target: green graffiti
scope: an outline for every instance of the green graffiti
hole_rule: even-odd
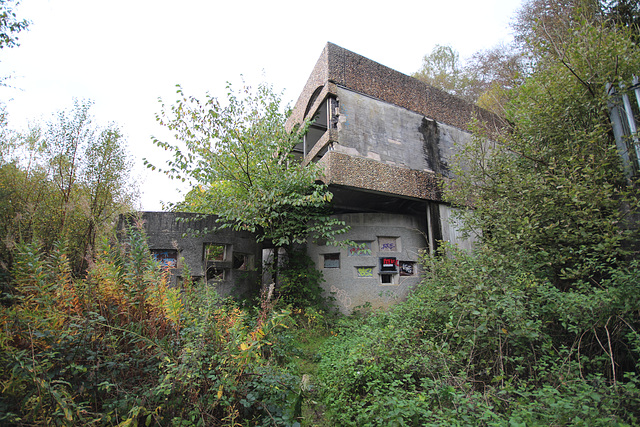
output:
[[[373,277],[373,268],[371,267],[358,267],[357,270],[358,276],[361,277]]]

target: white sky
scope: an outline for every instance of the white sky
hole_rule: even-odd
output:
[[[179,201],[177,183],[166,179],[160,174],[143,168],[141,159],[145,157],[160,165],[166,154],[151,143],[151,135],[162,135],[162,129],[155,122],[155,113],[159,111],[158,96],[169,102],[175,99],[175,84],[181,84],[188,95],[202,96],[206,91],[223,98],[226,81],[239,83],[241,74],[251,86],[265,80],[284,93],[284,100],[294,104],[327,41],[334,43],[406,74],[418,71],[423,57],[437,44],[449,44],[459,51],[462,58],[510,39],[509,24],[521,0],[385,0],[298,1],[216,0],[23,0],[17,10],[18,16],[32,21],[29,31],[20,35],[20,47],[2,51],[0,57],[0,76],[12,74],[11,88],[0,88],[0,100],[8,104],[10,125],[23,128],[29,120],[49,119],[54,111],[72,107],[74,98],[94,100],[92,111],[100,125],[115,122],[123,130],[136,163],[135,175],[142,191],[141,208],[145,210],[161,210],[161,201]]]

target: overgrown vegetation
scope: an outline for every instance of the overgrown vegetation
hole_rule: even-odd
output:
[[[32,125],[28,131],[20,133],[8,130],[5,122],[2,128],[3,137],[0,143],[0,236],[0,271],[4,278],[11,268],[14,245],[38,242],[44,252],[49,253],[55,245],[63,242],[74,275],[84,271],[100,237],[112,230],[119,213],[131,210],[135,194],[135,186],[129,182],[131,165],[121,132],[116,126],[100,127],[94,124],[90,111],[91,103],[77,101],[73,109],[59,112],[50,123]]]
[[[576,2],[563,6],[562,15],[543,7],[545,13],[571,20],[557,23],[556,31],[534,26],[525,41],[535,62],[521,85],[511,90],[503,113],[511,125],[509,131],[498,137],[478,131],[474,142],[460,154],[456,180],[445,190],[449,201],[464,207],[462,219],[470,232],[482,231],[476,253],[468,254],[447,246],[441,255],[424,258],[425,278],[406,303],[354,323],[326,345],[319,372],[323,396],[331,420],[338,425],[633,425],[640,423],[640,335],[637,224],[631,220],[640,207],[637,184],[624,175],[611,133],[604,84],[627,82],[640,70],[640,55],[633,31],[596,18]],[[550,20],[538,19],[536,25],[548,25]]]
[[[637,40],[637,5],[614,1],[594,10],[592,2],[528,2],[519,21],[533,23],[518,37],[530,60],[525,73],[493,88],[500,94],[500,111],[510,123],[509,133],[488,136],[479,129],[473,143],[460,153],[456,184],[445,189],[448,201],[461,207],[468,231],[482,231],[477,249],[473,255],[442,244],[441,253],[423,256],[424,279],[407,300],[388,311],[340,317],[327,310],[321,291],[322,277],[304,253],[290,249],[312,233],[329,238],[341,232],[340,224],[331,222],[325,205],[331,197],[326,187],[315,183],[316,170],[299,168],[288,155],[300,134],[285,135],[278,97],[262,86],[255,96],[230,93],[227,106],[210,97],[203,103],[180,92],[180,100],[159,118],[182,138],[189,151],[157,141],[157,145],[174,151],[169,173],[199,182],[182,207],[221,214],[226,226],[251,230],[278,246],[290,246],[276,293],[268,288],[254,305],[220,298],[211,287],[193,284],[186,273],[181,288],[168,287],[168,271],[151,257],[141,226],[131,227],[119,241],[113,237],[113,216],[127,205],[126,158],[117,127],[93,128],[86,103],[23,136],[3,129],[0,177],[3,288],[0,309],[0,424],[19,425],[356,425],[640,425],[640,286],[637,226],[631,220],[640,207],[636,183],[624,176],[611,135],[604,85],[628,81],[640,68]],[[310,227],[302,221],[310,210],[317,222]]]
[[[20,245],[15,252],[15,288],[11,293],[12,304],[0,306],[2,330],[0,337],[3,393],[0,402],[1,423],[19,425],[155,424],[168,425],[231,425],[249,422],[253,425],[294,424],[300,392],[300,378],[293,371],[280,368],[276,360],[287,361],[288,357],[278,338],[278,331],[294,323],[289,310],[275,309],[268,295],[264,295],[256,317],[230,300],[222,300],[211,287],[195,286],[188,282],[183,289],[167,287],[167,272],[151,257],[142,231],[133,228],[124,243],[104,242],[85,280],[73,279],[64,248],[58,248],[49,256],[43,256],[37,244]]]
[[[637,263],[612,271],[612,277],[596,286],[585,282],[576,282],[573,291],[562,291],[549,282],[541,279],[512,258],[487,250],[471,255],[448,247],[449,256],[424,258],[428,271],[423,282],[404,304],[398,304],[390,313],[380,313],[364,319],[327,342],[319,373],[328,416],[338,425],[615,425],[638,424],[640,415],[640,390],[637,375],[637,365],[640,337],[637,332],[637,287],[640,283],[636,273]]]

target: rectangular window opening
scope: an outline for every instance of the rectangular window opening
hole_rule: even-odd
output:
[[[207,267],[206,272],[206,280],[207,282],[216,281],[224,281],[225,277],[225,273],[224,269],[218,268],[213,265],[211,265]]]
[[[232,268],[236,270],[249,270],[253,269],[252,263],[252,259],[251,255],[247,254],[234,252],[233,255],[233,259]]]
[[[340,254],[338,253],[332,253],[330,254],[323,254],[323,267],[326,268],[340,268]]]
[[[177,267],[178,259],[178,251],[174,249],[151,249],[150,251],[154,259],[158,262],[164,267],[175,268]]]
[[[393,275],[389,274],[383,274],[380,276],[381,280],[381,284],[393,284]]]
[[[400,261],[399,264],[399,268],[400,276],[413,276],[417,275],[417,263],[412,261]]]
[[[224,244],[206,243],[204,245],[203,259],[206,261],[226,261],[226,249]]]

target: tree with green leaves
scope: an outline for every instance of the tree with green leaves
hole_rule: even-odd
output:
[[[260,84],[255,91],[246,87],[238,93],[228,84],[227,100],[223,101],[207,94],[204,101],[187,95],[178,87],[178,100],[168,108],[164,103],[156,119],[176,136],[177,142],[167,142],[154,138],[154,144],[171,152],[172,156],[167,168],[159,168],[172,178],[189,181],[193,187],[183,202],[176,204],[175,209],[218,215],[221,226],[256,233],[260,241],[270,241],[276,248],[305,243],[309,239],[333,239],[344,231],[344,224],[330,216],[329,203],[333,197],[326,185],[320,182],[321,170],[315,165],[304,166],[293,158],[292,148],[302,140],[306,127],[299,128],[290,133],[285,130],[286,114],[282,111],[281,98],[267,84]],[[156,170],[156,166],[147,162],[147,166]]]
[[[6,132],[1,142],[2,152],[0,159],[0,231],[2,238],[2,256],[5,269],[11,262],[11,251],[15,244],[38,242],[46,253],[64,241],[74,270],[81,273],[87,266],[87,256],[94,250],[98,236],[105,235],[115,224],[118,214],[130,210],[135,197],[134,188],[129,181],[129,172],[131,165],[120,130],[113,125],[102,128],[94,124],[90,112],[91,102],[77,102],[72,110],[59,112],[55,119],[45,124],[35,124],[26,133]]]
[[[17,34],[22,31],[27,29],[30,22],[25,19],[18,19],[14,10],[14,9],[20,2],[13,0],[0,0],[0,49],[5,48],[10,48],[18,46],[18,39]]]
[[[515,90],[507,115],[514,128],[493,143],[482,137],[466,149],[459,162],[463,167],[455,184],[449,191],[450,201],[461,204],[472,203],[474,210],[467,212],[469,223],[484,230],[483,240],[485,244],[531,260],[533,268],[547,275],[558,284],[571,282],[577,278],[597,277],[603,266],[611,266],[627,257],[633,237],[632,230],[621,226],[632,212],[620,207],[629,205],[634,212],[639,208],[638,192],[624,177],[612,135],[605,90],[606,83],[628,82],[640,68],[640,52],[625,30],[608,28],[605,24],[584,24],[576,27],[571,36],[540,58],[536,71],[523,85]],[[547,51],[548,45],[544,42],[540,47]]]
[[[640,418],[640,319],[638,223],[630,224],[629,218],[640,211],[639,184],[625,177],[612,135],[605,85],[629,81],[640,68],[640,52],[630,28],[582,18],[580,14],[567,16],[572,31],[530,44],[537,60],[522,84],[510,91],[504,113],[512,126],[502,135],[485,135],[480,125],[474,141],[461,152],[455,172],[457,176],[444,191],[448,201],[461,206],[468,227],[483,232],[473,254],[445,243],[441,255],[424,257],[424,279],[406,300],[385,313],[375,314],[340,334],[324,348],[318,376],[327,415],[335,425],[364,425],[390,423],[401,425],[638,425]]]
[[[504,105],[508,99],[507,92],[521,82],[523,73],[525,68],[524,57],[519,51],[508,45],[500,45],[493,48],[477,52],[464,62],[459,57],[459,53],[450,46],[436,45],[430,54],[424,56],[422,68],[411,76],[431,85],[495,113],[500,115],[504,115]]]
[[[473,95],[467,93],[469,87],[468,83],[469,78],[464,72],[462,64],[459,57],[459,53],[449,45],[436,45],[431,52],[423,57],[423,63],[421,69],[411,76],[425,82],[432,86],[463,98],[470,102],[474,102]]]

